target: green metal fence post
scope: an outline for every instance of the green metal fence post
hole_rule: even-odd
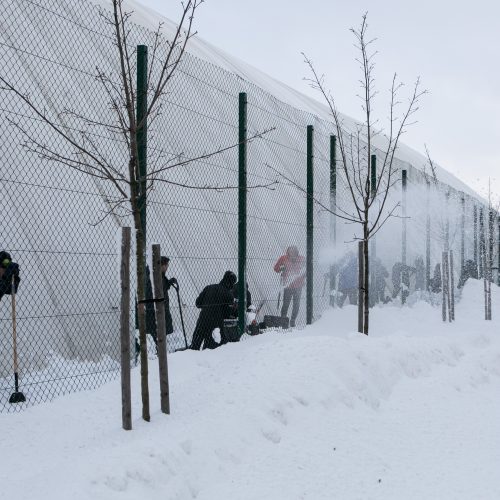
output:
[[[431,268],[431,242],[430,231],[431,227],[430,206],[430,192],[431,186],[430,181],[427,181],[427,188],[426,219],[426,242],[425,246],[426,256],[426,290],[430,292]]]
[[[376,194],[377,176],[377,168],[376,166],[377,158],[375,154],[371,154],[371,181],[370,186],[371,192],[371,196],[372,200],[374,198]]]
[[[460,261],[460,273],[462,273],[464,269],[465,263],[465,217],[466,213],[465,204],[465,197],[462,192],[461,201],[462,208],[461,219],[461,235],[460,248],[461,246],[460,253],[461,254]]]
[[[476,203],[474,201],[473,212],[473,243],[474,247],[473,251],[473,255],[475,266],[476,272],[478,269],[478,263],[479,265],[478,258],[478,212]]]
[[[139,198],[140,216],[144,240],[146,243],[146,212],[147,200],[146,196],[147,184],[146,180],[147,172],[147,120],[146,116],[147,110],[147,82],[148,50],[146,45],[137,45],[137,101],[136,112],[137,132],[136,134],[137,140],[139,175]]]
[[[449,208],[450,200],[450,190],[448,190],[445,196],[445,218],[446,216],[445,225],[445,252],[448,253],[450,249],[450,212]]]
[[[375,154],[371,154],[371,171],[370,194],[372,199],[376,197],[377,175],[377,158]],[[375,236],[371,240],[371,253],[370,258],[373,259],[376,257],[376,245]]]
[[[483,207],[480,207],[479,212],[479,278],[483,278],[484,274],[484,264],[483,260],[485,253],[485,236],[484,231],[485,233],[484,218]]]
[[[401,298],[403,305],[406,301],[406,297],[408,292],[405,288],[408,284],[409,280],[409,274],[408,270],[406,266],[407,260],[407,188],[407,170],[402,170],[402,261],[401,284]]]
[[[330,211],[332,212],[330,215],[330,243],[336,248],[336,215],[333,214],[336,213],[337,197],[337,182],[336,159],[336,136],[331,134],[330,139]],[[329,270],[330,298],[329,300],[330,306],[335,307],[335,294],[333,293],[335,290],[336,266],[331,265]]]
[[[246,269],[247,247],[247,93],[239,93],[239,143],[238,156],[239,166],[238,199],[238,304],[238,327],[240,334],[244,333],[246,325]]]
[[[497,285],[500,286],[500,218],[498,214],[497,215],[497,232],[498,238],[497,242],[498,246],[497,257],[498,260],[497,265]]]
[[[313,222],[313,193],[314,189],[313,178],[313,137],[314,127],[310,124],[307,128],[307,244],[306,267],[306,324],[312,324],[313,316],[313,239],[314,235]]]

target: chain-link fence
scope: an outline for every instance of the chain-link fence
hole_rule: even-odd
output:
[[[93,388],[117,376],[119,365],[119,239],[121,226],[133,226],[130,214],[122,205],[116,209],[119,196],[113,185],[83,169],[79,171],[40,153],[39,145],[65,156],[73,153],[67,141],[13,92],[0,90],[0,155],[0,207],[4,218],[0,245],[20,266],[22,280],[16,297],[19,370],[27,404],[48,400],[59,394]],[[272,130],[248,144],[247,278],[253,304],[259,307],[258,322],[266,315],[281,315],[283,305],[283,288],[273,266],[289,246],[296,246],[301,256],[306,254],[306,195],[297,186],[306,187],[306,126],[314,125],[314,198],[325,206],[330,206],[330,137],[334,132],[333,124],[286,104],[254,84],[203,60],[186,53],[161,103],[161,112],[148,129],[148,168],[156,168],[176,158],[193,158],[238,144],[238,100],[240,92],[248,93],[248,136]],[[95,6],[83,0],[63,1],[0,0],[0,58],[2,75],[71,138],[85,137],[86,142],[119,171],[126,171],[128,156],[126,140],[102,124],[113,123],[114,117],[105,88],[96,76],[98,71],[116,77],[118,66],[112,30]],[[156,241],[170,260],[168,275],[179,280],[180,302],[171,288],[170,305],[174,332],[167,337],[169,352],[186,346],[179,316],[182,305],[188,345],[198,317],[195,299],[206,284],[219,282],[226,270],[238,271],[238,148],[233,149],[165,171],[148,193],[147,222],[148,249]],[[436,181],[429,184],[420,170],[396,159],[398,169],[408,171],[407,219],[391,218],[376,238],[376,255],[387,274],[381,300],[397,298],[393,264],[401,261],[402,221],[407,225],[406,264],[420,269],[419,257],[427,270],[438,262],[446,242],[462,260],[479,261],[479,212],[488,217],[480,202]],[[337,305],[341,267],[331,276],[333,227],[336,235],[335,261],[341,261],[353,243],[354,227],[336,220],[316,203],[314,213],[313,317],[318,318],[331,303]],[[12,311],[9,294],[0,300],[0,412],[24,407],[7,404],[12,388]],[[129,44],[154,46],[154,33],[141,26],[131,25]],[[336,205],[347,207],[351,199],[341,170],[337,172]],[[306,320],[305,293],[301,293],[296,325],[304,325]],[[401,200],[401,184],[397,184],[390,197],[394,205]],[[411,291],[418,291],[416,269],[412,275]],[[285,183],[276,172],[291,180]],[[136,330],[132,319],[131,337]]]

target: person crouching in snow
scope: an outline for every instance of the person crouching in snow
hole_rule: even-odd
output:
[[[194,350],[199,350],[203,343],[203,348],[213,349],[221,345],[214,341],[212,333],[215,328],[219,328],[222,336],[224,320],[233,317],[233,305],[234,299],[232,290],[237,280],[236,275],[231,271],[226,271],[220,283],[206,286],[197,298],[195,303],[197,307],[201,309],[200,314],[193,335],[192,342],[190,348]]]
[[[305,258],[299,255],[299,252],[296,246],[289,246],[285,255],[280,256],[274,267],[274,271],[281,274],[281,283],[283,287],[283,302],[281,312],[281,317],[286,317],[291,302],[293,301],[292,310],[290,321],[290,326],[294,327],[299,310],[302,290],[305,280]]]

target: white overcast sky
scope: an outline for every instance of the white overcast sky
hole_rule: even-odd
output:
[[[500,0],[421,0],[417,2],[404,0],[206,0],[199,9],[194,25],[200,37],[302,92],[321,100],[320,96],[302,80],[308,73],[300,52],[305,52],[314,62],[318,72],[323,73],[341,112],[362,120],[360,102],[357,97],[359,72],[355,58],[357,54],[349,28],[359,26],[362,14],[368,12],[369,34],[376,38],[375,47],[378,52],[375,71],[376,87],[380,91],[375,108],[382,123],[387,115],[387,94],[394,71],[409,87],[419,75],[429,94],[423,98],[416,122],[403,138],[403,142],[424,154],[424,142],[428,146],[433,160],[460,178],[483,195],[487,194],[488,178],[497,197],[500,193],[500,98]],[[137,0],[175,21],[180,17],[180,3],[174,0]]]

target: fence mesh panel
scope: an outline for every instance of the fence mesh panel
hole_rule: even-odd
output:
[[[119,375],[120,285],[119,281],[120,227],[134,225],[128,209],[123,204],[114,210],[121,197],[113,184],[37,153],[37,142],[57,154],[71,156],[74,151],[60,135],[10,90],[0,88],[0,209],[4,216],[0,246],[20,265],[22,281],[17,296],[17,331],[21,387],[27,398],[26,404],[9,405],[8,400],[13,389],[11,296],[5,295],[0,302],[0,411],[12,411],[73,391],[94,388]],[[338,288],[340,264],[330,276],[332,215],[320,206],[330,205],[330,137],[334,132],[333,124],[286,104],[254,84],[215,65],[186,53],[161,103],[161,112],[148,129],[148,166],[149,170],[238,144],[238,98],[241,91],[248,95],[248,137],[271,130],[248,144],[247,277],[253,305],[261,306],[258,321],[265,315],[280,315],[283,300],[279,276],[272,268],[290,245],[296,246],[302,256],[306,254],[306,195],[296,186],[306,187],[306,126],[314,125],[314,198],[314,235],[313,316],[317,319],[334,300],[331,288]],[[118,64],[112,28],[100,14],[100,8],[84,0],[62,1],[0,0],[0,60],[2,76],[28,98],[70,138],[82,139],[120,173],[127,173],[128,149],[123,136],[106,126],[116,120],[105,89],[96,74],[105,73],[113,84],[118,81]],[[148,194],[147,221],[148,254],[152,243],[160,243],[163,255],[170,257],[168,276],[178,278],[181,302],[171,288],[170,303],[174,333],[168,336],[169,352],[185,347],[179,305],[183,308],[188,345],[199,314],[194,302],[204,285],[219,282],[226,270],[238,271],[238,150],[235,146],[219,154],[163,171]],[[456,255],[455,274],[458,282],[461,258],[476,260],[480,239],[475,231],[473,210],[482,211],[486,227],[489,213],[479,201],[438,182],[429,182],[419,169],[396,159],[397,168],[408,172],[407,211],[407,265],[413,266],[411,292],[417,292],[418,258],[426,264],[426,221],[430,218],[430,261],[433,273],[447,242]],[[376,238],[376,256],[386,271],[383,295],[400,301],[395,293],[394,264],[401,261],[402,218],[391,218]],[[336,219],[337,260],[354,248],[355,227]],[[138,25],[131,25],[129,44],[154,46],[154,33]],[[337,169],[337,205],[347,210],[352,203],[344,175]],[[298,327],[306,322],[305,286],[297,318]],[[390,201],[394,206],[402,201],[401,183],[393,188]],[[135,334],[135,310],[131,312],[131,345]],[[158,74],[158,64],[152,67],[153,80]],[[156,355],[152,342],[149,355]],[[277,172],[294,182],[285,181]]]

